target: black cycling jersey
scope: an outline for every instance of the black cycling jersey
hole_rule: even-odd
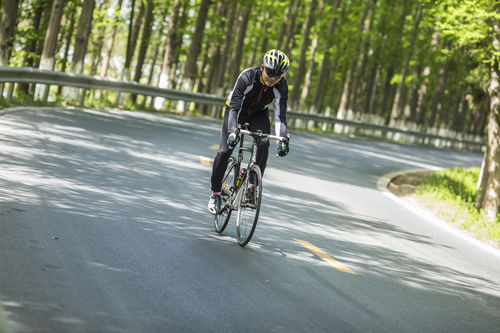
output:
[[[273,87],[266,87],[262,81],[262,72],[260,67],[255,67],[244,70],[239,76],[233,89],[229,94],[227,103],[229,111],[228,128],[229,133],[234,132],[237,126],[238,120],[241,113],[250,117],[267,109],[268,105],[274,101],[275,125],[276,136],[286,136],[286,111],[288,95],[288,85],[284,77]]]

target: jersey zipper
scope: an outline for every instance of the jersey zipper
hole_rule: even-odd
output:
[[[254,107],[256,103],[260,103],[261,98],[263,90],[264,90],[264,87],[261,87],[257,101],[254,100],[252,104],[249,108],[248,114],[249,116],[251,115],[251,111],[252,107]]]

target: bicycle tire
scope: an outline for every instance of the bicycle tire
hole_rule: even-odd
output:
[[[257,223],[259,215],[262,195],[262,176],[260,168],[256,165],[252,165],[245,178],[244,183],[240,186],[243,186],[240,200],[238,206],[238,211],[236,229],[236,237],[239,245],[243,247],[250,241],[254,233]],[[249,181],[253,178],[253,184]]]
[[[230,201],[232,197],[232,193],[235,189],[235,181],[237,178],[239,170],[238,164],[232,156],[229,159],[227,168],[222,182],[221,197],[221,211],[214,216],[214,227],[216,232],[221,233],[224,231],[230,219],[232,211]]]

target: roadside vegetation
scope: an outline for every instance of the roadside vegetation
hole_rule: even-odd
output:
[[[414,193],[420,201],[436,215],[458,227],[465,230],[476,238],[500,248],[500,215],[499,213],[494,221],[488,221],[475,207],[475,203],[477,192],[477,183],[479,176],[480,168],[469,168],[467,169],[453,169],[433,172],[423,178],[422,182],[418,185]]]

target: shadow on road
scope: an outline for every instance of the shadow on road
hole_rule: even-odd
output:
[[[469,270],[452,269],[445,261],[454,247],[397,225],[388,219],[371,217],[355,211],[342,198],[366,189],[373,198],[381,195],[375,190],[376,178],[386,165],[380,161],[368,166],[346,156],[318,155],[307,150],[307,144],[298,140],[289,160],[294,168],[265,171],[262,216],[252,243],[245,250],[235,245],[233,221],[224,237],[212,232],[211,219],[206,210],[208,196],[210,168],[201,164],[198,157],[215,155],[208,147],[219,139],[219,123],[194,120],[195,128],[184,119],[143,113],[70,110],[30,112],[28,116],[15,113],[0,117],[0,245],[11,254],[8,259],[3,254],[0,272],[0,298],[9,317],[20,329],[33,330],[42,318],[48,318],[42,330],[82,328],[87,331],[156,331],[160,328],[194,331],[204,323],[228,322],[220,331],[230,331],[241,326],[227,318],[229,311],[244,311],[251,308],[254,318],[267,318],[276,331],[290,331],[292,323],[304,313],[315,313],[293,331],[327,331],[329,326],[322,326],[315,319],[320,318],[331,324],[343,320],[343,328],[357,330],[394,331],[427,317],[427,323],[419,322],[418,331],[432,330],[440,320],[450,328],[489,329],[467,321],[474,315],[489,325],[499,322],[500,290],[498,283]],[[295,242],[293,238],[310,240],[356,272],[355,277],[339,272]],[[455,322],[448,317],[442,319],[443,311],[462,313],[460,302],[478,298],[481,306],[470,310],[469,315]],[[443,251],[442,261],[428,260],[427,253]],[[256,330],[268,328],[264,319],[253,324]],[[361,143],[348,141],[345,149],[358,149]],[[408,152],[395,152],[399,159],[409,159]],[[409,255],[405,249],[418,248],[421,254]],[[350,169],[337,177],[334,170],[346,167]],[[287,185],[287,177],[294,177],[298,185]],[[279,308],[284,299],[295,305]],[[86,311],[75,307],[75,301],[84,305]],[[335,312],[323,304],[335,304]],[[349,193],[337,192],[344,185]],[[282,267],[277,277],[275,266]],[[426,162],[412,157],[417,164]]]

